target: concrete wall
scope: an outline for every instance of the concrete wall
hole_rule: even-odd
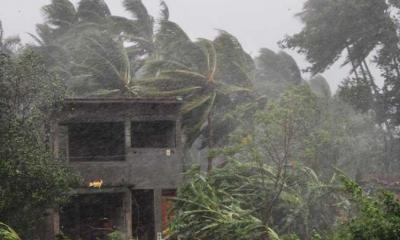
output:
[[[63,159],[84,178],[86,186],[91,181],[99,179],[103,180],[103,185],[111,187],[120,186],[128,186],[140,189],[169,188],[176,188],[182,182],[183,160],[179,111],[180,104],[172,103],[146,103],[142,102],[138,103],[133,102],[127,103],[105,103],[71,103],[67,105],[63,111],[56,115],[54,131],[53,147],[56,154],[56,158]],[[68,162],[68,123],[87,122],[113,122],[111,121],[124,122],[125,128],[125,161],[87,162]],[[176,122],[176,147],[171,149],[167,148],[138,148],[136,149],[131,147],[130,125],[131,121],[151,121],[153,120],[168,120]]]
[[[121,192],[122,187],[124,193],[123,202],[124,229],[122,229],[126,240],[131,239],[132,215],[132,189],[153,189],[154,196],[155,239],[161,231],[161,189],[176,189],[182,181],[183,163],[183,150],[181,126],[179,111],[181,103],[173,101],[162,102],[141,100],[137,102],[126,98],[124,101],[97,100],[93,101],[70,101],[65,104],[64,110],[54,115],[51,129],[52,147],[55,157],[55,161],[64,161],[84,178],[83,186],[76,190],[76,194],[115,192]],[[125,161],[79,162],[70,162],[68,158],[68,124],[84,122],[115,122],[124,122],[125,130]],[[131,121],[153,121],[155,120],[167,120],[176,122],[176,147],[171,149],[163,148],[131,148]],[[58,212],[54,211],[49,218],[52,236],[59,231]],[[103,180],[103,185],[101,189],[88,188],[89,182],[99,179]]]

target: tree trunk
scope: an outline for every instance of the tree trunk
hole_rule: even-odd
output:
[[[366,72],[363,66],[362,61],[360,64],[359,62],[359,66],[361,70],[362,76],[363,74],[363,79],[368,82],[369,82]],[[371,90],[372,92],[372,87]]]
[[[357,68],[356,64],[355,64],[353,59],[351,58],[351,54],[349,46],[346,46],[346,47],[348,54],[353,70],[354,73],[356,78],[357,82],[359,81],[359,77],[357,72]]]
[[[207,119],[207,125],[208,137],[207,141],[208,149],[207,165],[207,173],[210,173],[213,167],[213,158],[210,154],[210,150],[214,147],[213,140],[213,132],[212,117],[212,113],[211,110],[208,114]]]
[[[399,78],[400,76],[399,63],[396,57],[395,59],[394,57],[393,61],[395,70],[397,74],[397,78]]]
[[[377,98],[381,98],[379,97],[380,95],[378,87],[375,82],[374,78],[371,73],[367,64],[365,60],[364,59],[362,63],[364,64],[364,65],[366,69],[366,71],[368,75],[370,80],[371,88],[373,89],[374,93],[375,94]]]
[[[390,124],[388,119],[384,116],[383,124],[384,124],[386,132],[387,132],[387,137],[389,137],[389,141],[385,141],[385,154],[384,165],[387,171],[388,170],[390,169],[390,162],[392,157],[393,151],[394,137],[391,125]],[[373,77],[365,60],[363,60],[363,63],[365,67],[370,80],[371,89],[373,90],[376,104],[375,109],[375,113],[379,114],[379,112],[377,108],[381,106],[384,102],[384,100],[382,96],[379,91],[378,87],[375,82]]]

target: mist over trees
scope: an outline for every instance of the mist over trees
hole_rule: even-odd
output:
[[[26,239],[35,239],[35,221],[43,216],[44,210],[68,201],[68,190],[79,181],[60,161],[53,161],[48,143],[51,132],[49,128],[50,114],[59,110],[63,97],[175,97],[183,100],[182,113],[186,156],[186,180],[175,200],[174,216],[169,227],[170,239],[348,239],[399,239],[399,203],[391,193],[378,193],[373,186],[368,193],[357,184],[368,186],[372,177],[381,183],[386,173],[398,178],[400,152],[399,137],[400,114],[399,47],[398,24],[400,9],[399,1],[353,0],[308,0],[298,15],[305,27],[298,33],[284,38],[280,43],[283,48],[294,49],[305,56],[310,64],[310,78],[306,79],[293,57],[283,50],[276,52],[264,47],[253,57],[245,51],[236,37],[221,29],[215,39],[191,39],[179,25],[169,19],[171,13],[165,2],[161,1],[159,16],[151,16],[141,0],[122,0],[123,5],[130,17],[114,16],[103,0],[81,0],[76,6],[70,0],[53,0],[43,8],[44,22],[36,25],[36,33],[30,34],[36,43],[22,45],[18,37],[7,38],[0,28],[0,219],[13,227]],[[342,59],[352,69],[335,94],[321,73]],[[189,155],[197,157],[205,168],[193,165]],[[20,211],[16,211],[18,205],[27,205]]]
[[[345,60],[343,65],[350,65],[352,70],[347,78],[339,88],[339,96],[362,112],[372,110],[375,114],[376,123],[382,126],[387,132],[386,140],[386,152],[385,163],[389,171],[391,162],[399,157],[398,146],[398,123],[399,110],[398,106],[399,86],[399,74],[398,63],[399,41],[397,21],[398,21],[399,5],[398,1],[332,1],[315,0],[306,2],[303,12],[298,15],[305,26],[300,33],[285,38],[282,42],[283,47],[295,49],[306,56],[311,65],[309,71],[315,74],[323,71],[336,62],[344,52]],[[374,76],[371,70],[371,64],[380,76]],[[383,80],[383,86],[378,86],[378,78]]]

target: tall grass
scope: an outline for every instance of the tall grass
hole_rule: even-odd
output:
[[[7,224],[0,222],[0,239],[3,240],[21,240],[21,239],[15,231],[10,227]]]

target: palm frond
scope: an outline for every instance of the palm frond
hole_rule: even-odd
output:
[[[111,30],[112,31],[116,33],[125,33],[129,35],[139,35],[141,29],[139,25],[138,27],[138,22],[134,20],[129,19],[124,17],[118,16],[114,16],[114,15],[109,17],[110,20],[112,25]]]
[[[252,89],[238,86],[232,84],[228,84],[221,82],[217,82],[219,83],[216,83],[218,87],[217,86],[217,91],[222,94],[225,95],[229,95],[235,93],[244,92],[251,93],[252,91]]]
[[[148,89],[146,92],[146,96],[152,96],[163,97],[180,96],[184,96],[192,93],[196,91],[197,90],[201,89],[201,87],[187,87],[189,88],[184,88],[176,90],[166,91],[159,91],[158,89],[154,89],[152,90]]]
[[[4,51],[13,52],[17,49],[20,44],[21,41],[19,37],[18,36],[14,36],[12,37],[8,37],[4,39],[2,44],[0,45],[2,50]]]
[[[268,236],[270,240],[281,240],[281,238],[279,236],[273,229],[269,228],[268,229]]]
[[[199,39],[197,43],[203,50],[207,60],[208,70],[208,79],[209,81],[213,81],[214,80],[215,72],[216,72],[218,63],[217,62],[217,53],[213,42],[207,39]]]
[[[28,34],[36,43],[37,44],[40,46],[44,46],[44,41],[43,41],[37,36],[31,33],[28,33]]]
[[[133,17],[139,20],[144,21],[148,20],[150,16],[147,10],[147,9],[141,0],[124,0],[123,3],[125,9],[131,13]]]
[[[161,20],[169,20],[169,9],[165,1],[161,0],[163,1],[160,1],[161,15]]]
[[[51,4],[47,5],[45,5],[42,9],[42,11],[45,17],[47,22],[52,25],[59,27],[64,27],[71,26],[76,19],[76,16],[77,12],[73,4],[68,0],[52,0]]]
[[[190,39],[183,29],[177,24],[174,22],[166,20],[162,20],[160,23],[160,28],[156,35],[156,43],[160,50],[166,51],[165,50],[164,48],[168,48],[173,43],[183,43],[189,41],[190,41]]]
[[[3,40],[4,36],[4,31],[3,26],[1,20],[0,23],[0,44]]]
[[[187,105],[182,107],[181,112],[184,113],[185,109],[183,109],[184,107],[191,108],[193,109],[189,111],[185,111],[188,113],[194,109],[199,107],[209,101],[206,108],[200,115],[200,117],[197,117],[194,124],[188,125],[185,126],[185,133],[186,131],[188,145],[191,146],[193,143],[198,137],[202,132],[202,131],[207,125],[208,116],[214,107],[215,102],[216,98],[216,94],[215,92],[210,95],[207,96],[209,97],[206,101],[202,102],[202,100],[197,100],[197,107],[194,99],[191,105]]]
[[[17,233],[9,226],[1,222],[0,223],[0,239],[9,240],[21,240]]]
[[[221,63],[219,67],[216,76],[223,81],[242,86],[247,86],[251,85],[251,81],[253,77],[255,70],[255,66],[252,58],[249,54],[245,52],[243,48],[239,42],[234,36],[227,32],[219,29],[219,34],[213,42],[217,53],[217,57],[219,62]]]
[[[179,70],[176,70],[164,71],[159,74],[161,75],[173,77],[187,78],[199,80],[207,80],[207,77],[199,73],[192,71],[177,69]]]
[[[77,16],[84,21],[94,22],[98,22],[105,19],[107,17],[111,15],[111,12],[109,8],[104,0],[81,0],[79,3],[77,11]]]
[[[191,69],[184,64],[180,62],[172,60],[152,59],[146,61],[144,68],[147,75],[155,75],[158,73],[156,72],[165,71],[169,69],[182,69],[188,71]]]
[[[145,32],[145,36],[149,39],[153,34],[153,25],[154,21],[152,16],[150,16],[146,8],[141,0],[123,0],[123,4],[126,10],[130,12],[137,21],[142,28],[142,31]]]
[[[189,101],[185,103],[182,107],[180,111],[182,114],[186,114],[192,111],[197,108],[201,107],[202,105],[206,103],[210,100],[213,102],[215,99],[215,94],[211,95],[202,95],[198,97],[196,97]]]
[[[115,75],[120,76],[120,69],[117,68],[113,62],[102,54],[97,52],[96,50],[92,49],[92,52],[91,52],[96,58],[97,56],[99,60],[104,61],[104,63],[112,69]],[[95,39],[90,37],[86,39],[88,40],[95,45],[99,47],[104,52],[102,53],[106,52],[106,50],[102,45],[102,44]]]

